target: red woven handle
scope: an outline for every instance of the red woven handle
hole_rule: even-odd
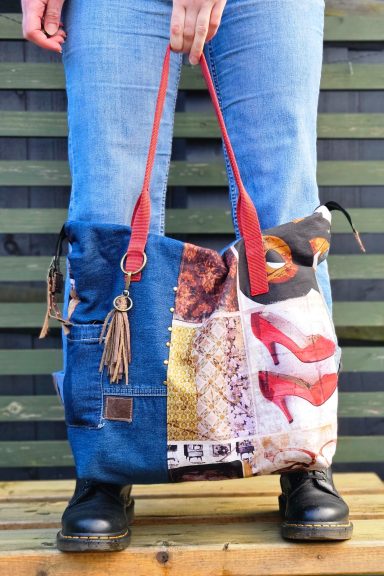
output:
[[[268,285],[262,235],[256,209],[244,187],[222,115],[216,93],[204,54],[202,54],[200,60],[201,67],[216,113],[239,193],[236,208],[240,233],[244,240],[245,250],[248,267],[251,296],[268,292]],[[124,267],[127,272],[137,270],[141,267],[150,224],[150,197],[149,188],[151,175],[154,163],[160,123],[166,95],[166,91],[168,83],[171,46],[168,44],[164,60],[156,107],[153,127],[142,190],[134,209],[131,222],[131,235]],[[140,280],[140,273],[132,275],[131,281]]]

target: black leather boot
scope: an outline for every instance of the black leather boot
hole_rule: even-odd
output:
[[[282,536],[287,539],[310,540],[344,540],[352,537],[353,526],[349,519],[349,508],[334,486],[331,468],[321,471],[309,471],[283,472],[280,477],[280,482],[282,493],[279,497],[279,505],[280,513],[284,521],[282,525]]]
[[[57,535],[57,546],[59,550],[68,552],[81,551],[116,551],[124,549],[129,545],[131,533],[129,527],[133,520],[134,514],[134,500],[130,495],[132,486],[96,482],[92,480],[81,480],[77,479],[74,493],[62,516],[62,528]]]

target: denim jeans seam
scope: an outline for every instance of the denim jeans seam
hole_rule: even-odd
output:
[[[236,238],[239,240],[241,236],[237,219],[236,209],[237,195],[238,193],[233,174],[232,169],[226,149],[225,144],[222,137],[222,144],[223,154],[226,166],[227,175],[229,187],[229,193],[231,205],[233,224]],[[224,117],[222,105],[222,99],[218,76],[214,60],[214,50],[211,42],[207,43],[208,53],[208,59],[211,69],[212,78],[220,108]]]
[[[140,390],[134,389],[136,390],[129,389],[129,384],[126,391],[120,388],[115,391],[110,391],[110,389],[104,388],[103,392],[103,396],[115,396],[138,397],[162,397],[167,396],[167,391],[158,390],[152,389],[148,390],[142,389],[144,390]]]
[[[163,187],[161,195],[161,206],[159,227],[159,231],[160,235],[164,235],[165,231],[165,216],[166,212],[165,208],[167,191],[169,176],[169,171],[172,152],[173,130],[172,129],[168,143],[171,148],[170,152],[167,159],[164,177]],[[179,58],[178,64],[178,68],[176,74],[175,94],[171,102],[171,109],[173,113],[173,124],[174,122],[175,110],[177,97],[178,93],[178,88],[181,74],[182,66],[182,54],[178,54]]]
[[[74,188],[75,176],[75,157],[73,149],[72,134],[71,126],[72,118],[71,107],[68,105],[69,101],[67,90],[67,81],[65,81],[65,90],[67,98],[67,142],[68,160],[70,168],[71,174],[71,187],[70,198],[68,208],[68,215],[70,212],[70,208],[72,211],[72,206],[75,202]],[[62,46],[62,61],[65,74],[67,67],[65,64],[66,58],[66,48],[65,43]]]

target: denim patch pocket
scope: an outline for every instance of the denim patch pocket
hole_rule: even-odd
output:
[[[103,413],[102,372],[98,372],[104,346],[98,342],[101,328],[101,324],[91,324],[85,325],[73,324],[67,337],[67,359],[63,385],[63,393],[66,424],[70,426],[93,428],[99,428],[103,426]]]

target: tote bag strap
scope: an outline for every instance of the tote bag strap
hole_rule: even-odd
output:
[[[239,193],[236,207],[237,217],[240,233],[244,241],[245,251],[249,275],[250,291],[253,296],[269,292],[262,235],[256,209],[243,184],[227,131],[209,69],[203,53],[199,61],[216,113]],[[131,236],[125,257],[124,270],[125,274],[131,274],[131,281],[140,281],[142,267],[145,257],[144,251],[149,231],[150,221],[150,180],[154,163],[159,130],[168,82],[171,47],[168,43],[164,59],[160,84],[157,98],[154,121],[142,190],[135,205],[131,221]]]

